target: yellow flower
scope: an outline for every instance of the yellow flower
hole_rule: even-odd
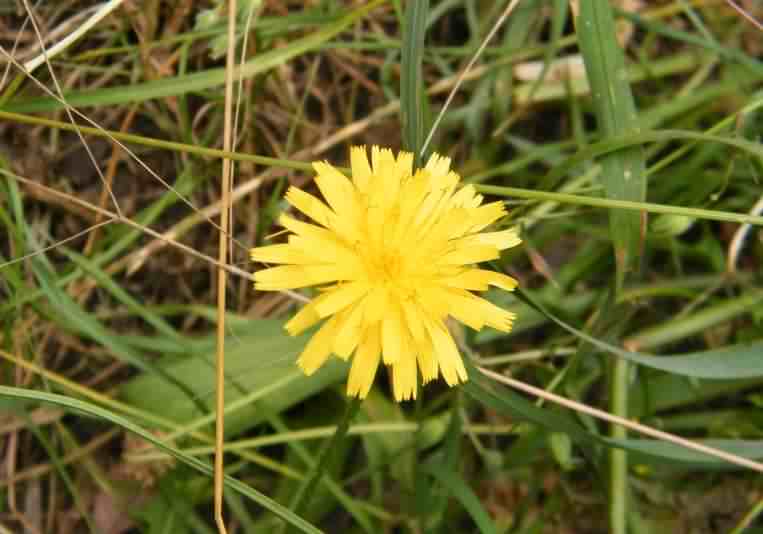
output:
[[[401,151],[396,159],[391,150],[373,146],[369,165],[365,147],[351,148],[352,181],[326,162],[313,163],[316,183],[327,203],[293,186],[287,191],[286,200],[316,224],[303,222],[283,213],[278,222],[291,232],[286,243],[251,249],[253,261],[282,265],[255,272],[255,289],[273,291],[320,285],[322,291],[285,325],[292,336],[327,318],[297,360],[307,376],[318,370],[332,353],[346,361],[354,354],[347,386],[348,395],[364,398],[372,385],[380,360],[391,368],[393,391],[397,402],[417,397],[417,371],[426,383],[442,375],[449,386],[468,380],[458,348],[444,322],[450,316],[477,330],[486,325],[508,333],[515,316],[470,292],[487,290],[489,285],[511,291],[518,282],[502,273],[476,268],[473,264],[499,258],[500,251],[520,243],[516,229],[491,232],[481,231],[506,214],[502,201],[482,205],[483,199],[470,184],[459,188],[460,176],[450,169],[450,159],[434,154],[424,168],[412,173],[413,154]]]

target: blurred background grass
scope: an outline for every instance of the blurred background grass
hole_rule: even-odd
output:
[[[763,359],[762,243],[755,225],[743,240],[733,215],[749,213],[761,197],[761,32],[724,1],[584,2],[525,0],[511,13],[457,92],[428,149],[450,156],[463,178],[508,201],[511,225],[521,225],[524,243],[493,266],[516,277],[537,308],[515,296],[493,295],[496,302],[519,313],[513,333],[455,331],[471,360],[567,397],[752,458],[761,458]],[[56,84],[43,63],[33,73],[39,85],[10,65],[0,100],[0,149],[4,174],[0,187],[0,322],[2,329],[0,412],[0,524],[7,532],[214,532],[208,464],[214,430],[214,264],[93,209],[98,206],[180,241],[198,253],[215,256],[221,142],[226,9],[222,2],[151,1],[122,4],[51,62],[68,102],[125,143],[171,190],[104,135],[85,136],[101,178],[53,92]],[[759,475],[605,426],[590,418],[522,397],[473,373],[467,388],[428,385],[416,403],[394,404],[383,373],[301,516],[325,532],[759,532],[763,493]],[[320,158],[345,166],[350,143],[419,148],[451,88],[509,2],[446,0],[418,6],[425,21],[415,24],[408,3],[239,1],[239,46],[243,51],[231,265],[250,272],[247,250],[273,233],[288,184],[313,189],[305,163]],[[246,277],[231,278],[226,400],[229,532],[274,532],[285,512],[264,495],[286,506],[314,464],[320,446],[344,411],[344,366],[340,361],[305,379],[293,363],[306,339],[286,337],[281,324],[300,305],[285,294],[257,294]],[[35,17],[48,48],[81,26],[100,5],[74,0],[34,6]],[[0,7],[1,45],[23,64],[41,53],[21,3]],[[612,346],[665,355],[630,364]],[[750,16],[763,18],[758,2],[739,2]],[[642,211],[613,209],[619,200],[637,202]],[[551,315],[590,335],[595,342],[559,325]],[[652,203],[674,207],[646,216]]]

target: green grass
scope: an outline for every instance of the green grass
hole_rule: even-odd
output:
[[[369,397],[356,408],[342,393],[348,366],[338,360],[306,378],[293,363],[309,335],[290,338],[281,327],[300,304],[283,295],[256,293],[246,276],[230,277],[226,378],[226,523],[239,532],[559,532],[755,532],[762,508],[760,474],[668,442],[653,440],[502,386],[476,369],[485,366],[566,398],[753,460],[763,460],[763,302],[761,212],[750,213],[763,194],[761,33],[723,2],[649,2],[637,13],[610,8],[610,2],[582,2],[576,19],[565,1],[521,1],[467,75],[426,150],[452,156],[456,170],[486,196],[506,200],[510,215],[502,226],[520,225],[524,242],[491,266],[520,279],[521,292],[488,296],[519,316],[511,333],[454,329],[468,359],[470,381],[459,389],[429,384],[416,402],[396,404],[383,371]],[[214,258],[217,238],[219,160],[227,156],[237,161],[231,265],[251,273],[247,251],[281,229],[275,223],[288,183],[314,191],[310,162],[321,158],[346,168],[350,144],[381,144],[419,152],[451,88],[509,2],[430,1],[316,2],[301,10],[283,2],[239,2],[241,35],[248,31],[235,153],[221,151],[224,68],[214,51],[224,49],[225,22],[193,3],[175,20],[168,3],[146,2],[138,13],[121,7],[52,61],[66,101],[92,120],[70,124],[44,64],[29,79],[13,67],[0,94],[0,344],[0,433],[6,468],[0,475],[0,531],[17,532],[30,525],[42,533],[69,518],[77,532],[112,532],[105,518],[119,518],[135,532],[213,533],[211,455],[214,432],[214,265],[117,220],[88,231],[102,220],[88,205],[115,212],[74,131],[79,129],[94,152],[126,217]],[[62,8],[41,3],[34,13],[46,31],[61,27],[90,4],[75,1]],[[167,190],[111,140],[123,143],[176,190]],[[24,17],[2,11],[5,28],[20,29]],[[28,26],[16,51],[34,56]],[[744,223],[753,227],[740,248],[732,240]],[[576,63],[567,72],[555,63],[572,56]],[[249,7],[258,11],[247,29]]]

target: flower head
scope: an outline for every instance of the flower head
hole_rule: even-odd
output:
[[[441,374],[449,386],[468,380],[458,348],[445,323],[449,316],[477,330],[486,325],[508,333],[515,316],[470,292],[487,290],[490,285],[513,291],[517,281],[503,274],[477,268],[474,264],[499,258],[500,251],[520,243],[516,229],[488,232],[482,230],[506,214],[502,201],[485,204],[472,185],[459,187],[460,177],[450,169],[450,159],[434,154],[423,169],[413,172],[413,154],[401,151],[396,159],[391,150],[373,146],[370,164],[364,147],[351,148],[352,180],[326,162],[313,163],[316,183],[326,202],[292,186],[285,195],[288,202],[314,222],[304,222],[283,213],[278,222],[290,232],[288,242],[251,249],[252,260],[280,266],[259,270],[255,275],[255,289],[273,291],[320,285],[320,293],[285,325],[292,336],[325,319],[298,359],[298,364],[308,376],[317,370],[332,353],[345,360],[353,358],[347,386],[348,395],[365,398],[373,382],[380,360],[391,369],[393,392],[398,401],[416,398],[418,371],[426,384]]]

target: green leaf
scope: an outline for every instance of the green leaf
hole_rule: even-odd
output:
[[[334,357],[312,377],[305,377],[294,362],[311,334],[292,337],[285,333],[282,320],[250,320],[242,326],[230,326],[231,333],[226,343],[225,368],[227,378],[225,396],[227,404],[237,403],[237,409],[226,413],[226,434],[235,435],[262,422],[266,413],[279,413],[342,379],[348,370],[345,363]],[[127,383],[121,390],[123,396],[131,404],[146,411],[162,405],[163,416],[183,424],[189,423],[208,412],[200,412],[195,403],[175,390],[161,387],[161,382],[156,375],[144,374]],[[175,358],[161,366],[165,372],[188,384],[197,402],[213,411],[215,385],[214,370],[214,336],[207,336],[194,342],[194,351],[201,353],[203,357],[179,359]]]

